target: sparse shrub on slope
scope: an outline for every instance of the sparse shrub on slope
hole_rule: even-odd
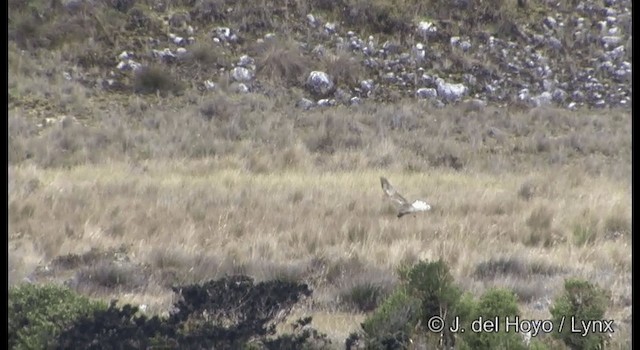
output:
[[[478,332],[466,331],[463,336],[464,342],[463,349],[466,345],[469,349],[525,349],[522,336],[519,333],[515,332],[513,327],[506,329],[506,321],[508,316],[509,322],[515,322],[520,313],[518,308],[516,295],[511,291],[504,289],[493,289],[486,292],[480,299],[472,314],[471,321],[476,321],[483,322],[488,320],[493,322],[497,316],[499,324],[498,332],[486,331]],[[471,324],[467,324],[465,328],[471,331]]]
[[[305,55],[297,42],[293,40],[277,39],[270,39],[255,45],[251,48],[252,54],[256,56],[256,65],[258,77],[265,78],[275,84],[283,83],[286,87],[301,86],[304,84],[304,80],[311,69],[311,59]]]
[[[456,316],[460,316],[461,322],[466,320],[471,314],[473,309],[473,300],[468,296],[462,298],[462,292],[454,283],[453,279],[443,261],[430,262],[422,261],[410,267],[404,267],[400,269],[401,287],[388,297],[384,302],[361,326],[364,332],[364,340],[368,348],[375,349],[395,349],[406,348],[409,340],[423,342],[427,345],[451,347],[455,345],[454,335],[446,326],[442,334],[436,334],[426,329],[432,318],[442,319],[446,325],[452,325]],[[350,342],[356,341],[350,338]]]
[[[402,289],[398,289],[368,318],[361,325],[365,335],[365,342],[368,349],[404,349],[408,344],[412,333],[420,315],[420,300],[410,295]]]
[[[293,332],[292,334],[284,334],[274,339],[265,341],[264,344],[267,349],[280,350],[293,350],[302,349],[309,350],[334,349],[326,335],[319,332],[309,326],[312,320],[311,316],[298,320],[292,324]]]
[[[170,73],[161,68],[153,66],[143,67],[137,71],[134,77],[133,87],[135,92],[143,94],[151,94],[156,93],[165,94],[170,92],[175,94],[181,92],[185,87]]]
[[[582,329],[582,322],[597,320],[604,320],[605,312],[610,299],[608,291],[604,290],[590,282],[578,279],[569,279],[565,281],[565,292],[558,298],[550,309],[554,325],[558,328],[561,323],[565,324],[560,332],[554,332],[554,337],[562,340],[570,349],[601,349],[608,337],[607,333],[594,332],[594,329],[589,330],[589,334],[585,336],[579,333],[572,332],[572,321],[576,327]]]
[[[307,285],[288,282],[272,281],[264,282],[254,285],[251,278],[244,276],[232,276],[215,281],[211,281],[201,285],[193,285],[173,288],[175,292],[180,292],[183,299],[175,304],[178,310],[172,317],[177,323],[196,318],[213,318],[217,323],[222,324],[230,322],[239,326],[245,325],[253,327],[262,334],[266,334],[272,328],[266,324],[277,316],[282,316],[282,311],[288,312],[303,296],[309,296],[311,292]]]
[[[448,268],[442,260],[434,262],[422,261],[416,264],[408,270],[401,271],[401,279],[408,293],[413,296],[421,300],[421,308],[420,319],[423,325],[427,325],[432,317],[440,317],[448,325],[452,325],[457,314],[457,306],[460,300],[462,293],[459,287],[454,284],[453,276],[449,272]],[[455,342],[454,335],[445,327],[442,341],[444,346],[453,346]]]
[[[105,310],[107,305],[76,294],[69,289],[57,286],[39,286],[28,284],[9,289],[8,306],[8,349],[37,349],[44,348],[50,345],[50,341],[56,337],[65,327],[79,318],[90,314],[97,310]]]
[[[306,285],[286,282],[272,281],[254,284],[251,278],[244,276],[231,276],[215,281],[210,281],[202,285],[188,285],[174,288],[183,298],[174,305],[175,312],[167,319],[157,317],[149,318],[143,315],[137,315],[138,307],[129,305],[119,308],[113,302],[107,310],[100,310],[81,318],[65,329],[57,340],[57,348],[76,348],[80,349],[101,348],[146,348],[155,347],[177,349],[205,348],[226,349],[238,349],[248,346],[259,349],[265,348],[292,349],[301,344],[309,348],[322,348],[328,346],[328,341],[325,336],[307,326],[312,319],[300,320],[293,333],[273,339],[276,324],[284,319],[290,310],[302,297],[312,293]]]
[[[78,320],[58,337],[56,347],[58,349],[102,349],[135,348],[143,349],[155,346],[160,346],[164,348],[174,348],[170,345],[177,343],[170,341],[177,336],[177,330],[172,327],[157,316],[149,319],[144,316],[136,316],[139,307],[128,305],[118,308],[113,301],[108,309],[97,311]]]

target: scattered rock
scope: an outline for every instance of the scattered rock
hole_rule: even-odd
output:
[[[329,94],[333,90],[334,86],[333,82],[327,73],[319,71],[312,71],[309,75],[307,79],[307,86],[309,90],[313,95],[320,96],[325,96]]]
[[[245,82],[249,81],[253,79],[254,75],[252,71],[246,68],[242,67],[235,67],[232,71],[231,75],[233,80],[239,82]]]
[[[417,98],[424,99],[431,99],[436,98],[438,94],[437,93],[436,89],[432,88],[419,88],[416,92],[415,94]]]
[[[300,108],[304,110],[308,110],[314,107],[315,105],[316,104],[312,101],[306,98],[302,98],[296,103],[296,107]]]
[[[464,96],[468,93],[468,89],[465,85],[461,84],[456,84],[446,83],[442,78],[436,79],[437,90],[438,96],[447,102],[451,102],[460,100]]]
[[[332,99],[320,99],[317,103],[318,106],[323,107],[327,107],[334,106],[336,105],[336,101]]]
[[[420,21],[418,25],[418,34],[424,38],[422,39],[425,39],[437,33],[437,29],[435,25],[431,22],[427,21]]]
[[[417,40],[411,42],[385,41],[375,34],[360,38],[357,28],[348,28],[337,21],[325,22],[311,12],[301,19],[313,40],[298,43],[304,53],[322,59],[345,51],[365,68],[370,78],[350,86],[344,86],[341,77],[332,77],[321,71],[311,72],[306,81],[306,89],[313,100],[324,99],[319,105],[331,105],[331,101],[347,105],[374,96],[384,99],[393,96],[413,96],[420,99],[431,99],[437,104],[459,103],[471,93],[476,101],[503,103],[515,102],[530,107],[553,104],[569,108],[631,105],[631,2],[627,0],[606,0],[603,4],[590,0],[582,0],[575,5],[574,13],[569,14],[549,8],[535,25],[513,24],[517,36],[501,35],[495,37],[483,32],[462,32],[449,30],[456,21],[428,20],[419,21],[414,25]],[[176,63],[189,52],[188,47],[195,42],[195,24],[194,12],[178,11],[166,17],[167,35],[150,36],[140,47],[150,47],[150,52],[122,51],[117,57],[117,74],[134,71],[147,64],[145,60],[149,55],[165,63]],[[231,25],[214,27],[210,35],[217,49],[240,55],[239,59],[225,67],[217,67],[220,72],[228,72],[234,82],[247,84],[239,90],[261,92],[261,81],[256,79],[256,59],[242,52],[240,33],[245,29]],[[110,88],[127,81],[115,76],[100,79],[99,85]],[[234,7],[215,9],[221,18],[233,14]],[[268,31],[258,42],[273,40],[277,35]],[[471,3],[466,0],[457,0],[451,4],[463,8]],[[65,80],[79,79],[75,73],[63,72]],[[215,83],[198,83],[201,89],[213,89]],[[571,38],[562,33],[571,29]],[[342,89],[335,90],[339,78]],[[432,75],[437,72],[443,79]],[[454,64],[441,64],[448,60]]]

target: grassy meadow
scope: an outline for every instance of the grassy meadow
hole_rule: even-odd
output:
[[[91,278],[77,284],[78,290],[92,296],[148,305],[148,312],[164,314],[172,302],[171,284],[205,281],[229,273],[246,273],[260,280],[279,278],[309,282],[314,288],[313,300],[296,313],[314,316],[314,326],[339,341],[358,328],[365,314],[350,297],[350,291],[359,286],[374,284],[387,294],[396,283],[395,268],[424,259],[446,261],[459,284],[478,295],[491,286],[504,286],[516,291],[526,316],[533,318],[549,318],[547,308],[568,276],[584,278],[612,290],[611,316],[620,327],[630,315],[631,276],[630,197],[628,184],[605,176],[587,176],[574,166],[558,170],[544,169],[498,174],[437,168],[419,172],[373,169],[345,171],[313,171],[289,170],[255,174],[242,169],[222,168],[214,161],[203,160],[147,161],[134,165],[122,162],[49,169],[31,165],[10,165],[10,246],[9,265],[10,283],[16,283],[40,266],[59,256],[86,253],[92,249],[122,251],[140,267],[126,270],[125,281],[110,289]],[[384,197],[378,180],[384,174],[408,198],[426,198],[433,207],[431,212],[396,219],[394,205]],[[86,275],[71,271],[45,279],[56,283]],[[113,273],[112,267],[82,266],[97,275]]]

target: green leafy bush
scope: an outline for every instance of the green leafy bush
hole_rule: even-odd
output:
[[[466,346],[472,349],[525,349],[522,336],[517,332],[513,326],[507,329],[505,321],[516,322],[520,313],[518,308],[516,295],[511,291],[504,289],[496,288],[488,291],[482,296],[472,312],[472,321],[477,326],[486,322],[490,325],[498,327],[490,331],[489,330],[477,332],[471,324],[466,325],[467,332],[464,333],[463,338]]]
[[[562,340],[566,345],[572,349],[599,349],[607,338],[607,333],[591,332],[585,336],[577,332],[572,332],[572,321],[575,327],[582,328],[582,321],[604,320],[605,311],[610,299],[608,291],[602,289],[596,285],[584,280],[578,279],[569,279],[565,281],[565,291],[554,303],[550,310],[554,324],[558,327],[563,324],[562,330],[558,328],[559,332],[554,332],[554,336]]]
[[[105,303],[91,300],[85,297],[76,294],[68,288],[53,285],[41,286],[26,284],[9,289],[8,306],[8,349],[35,349],[44,348],[68,325],[72,324],[76,319],[91,314],[97,310],[103,310],[108,307]]]
[[[384,303],[369,317],[361,325],[365,335],[365,342],[368,349],[395,349],[406,348],[412,331],[418,321],[420,309],[420,300],[408,294],[402,289],[398,289],[386,299]]]
[[[440,317],[444,321],[445,325],[452,325],[458,313],[457,306],[460,300],[462,293],[459,287],[455,285],[453,277],[449,272],[448,268],[444,262],[440,260],[435,262],[423,261],[419,262],[409,269],[401,270],[400,276],[408,293],[421,301],[421,306],[420,319],[423,325],[427,325],[432,317]],[[445,327],[443,337],[444,346],[452,346],[454,343],[453,334]]]

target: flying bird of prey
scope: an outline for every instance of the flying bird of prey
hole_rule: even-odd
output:
[[[420,200],[416,200],[411,203],[402,196],[397,191],[389,182],[384,176],[380,178],[383,191],[389,198],[395,202],[400,205],[397,217],[400,218],[405,215],[418,212],[427,211],[431,210],[431,206],[424,201]]]

